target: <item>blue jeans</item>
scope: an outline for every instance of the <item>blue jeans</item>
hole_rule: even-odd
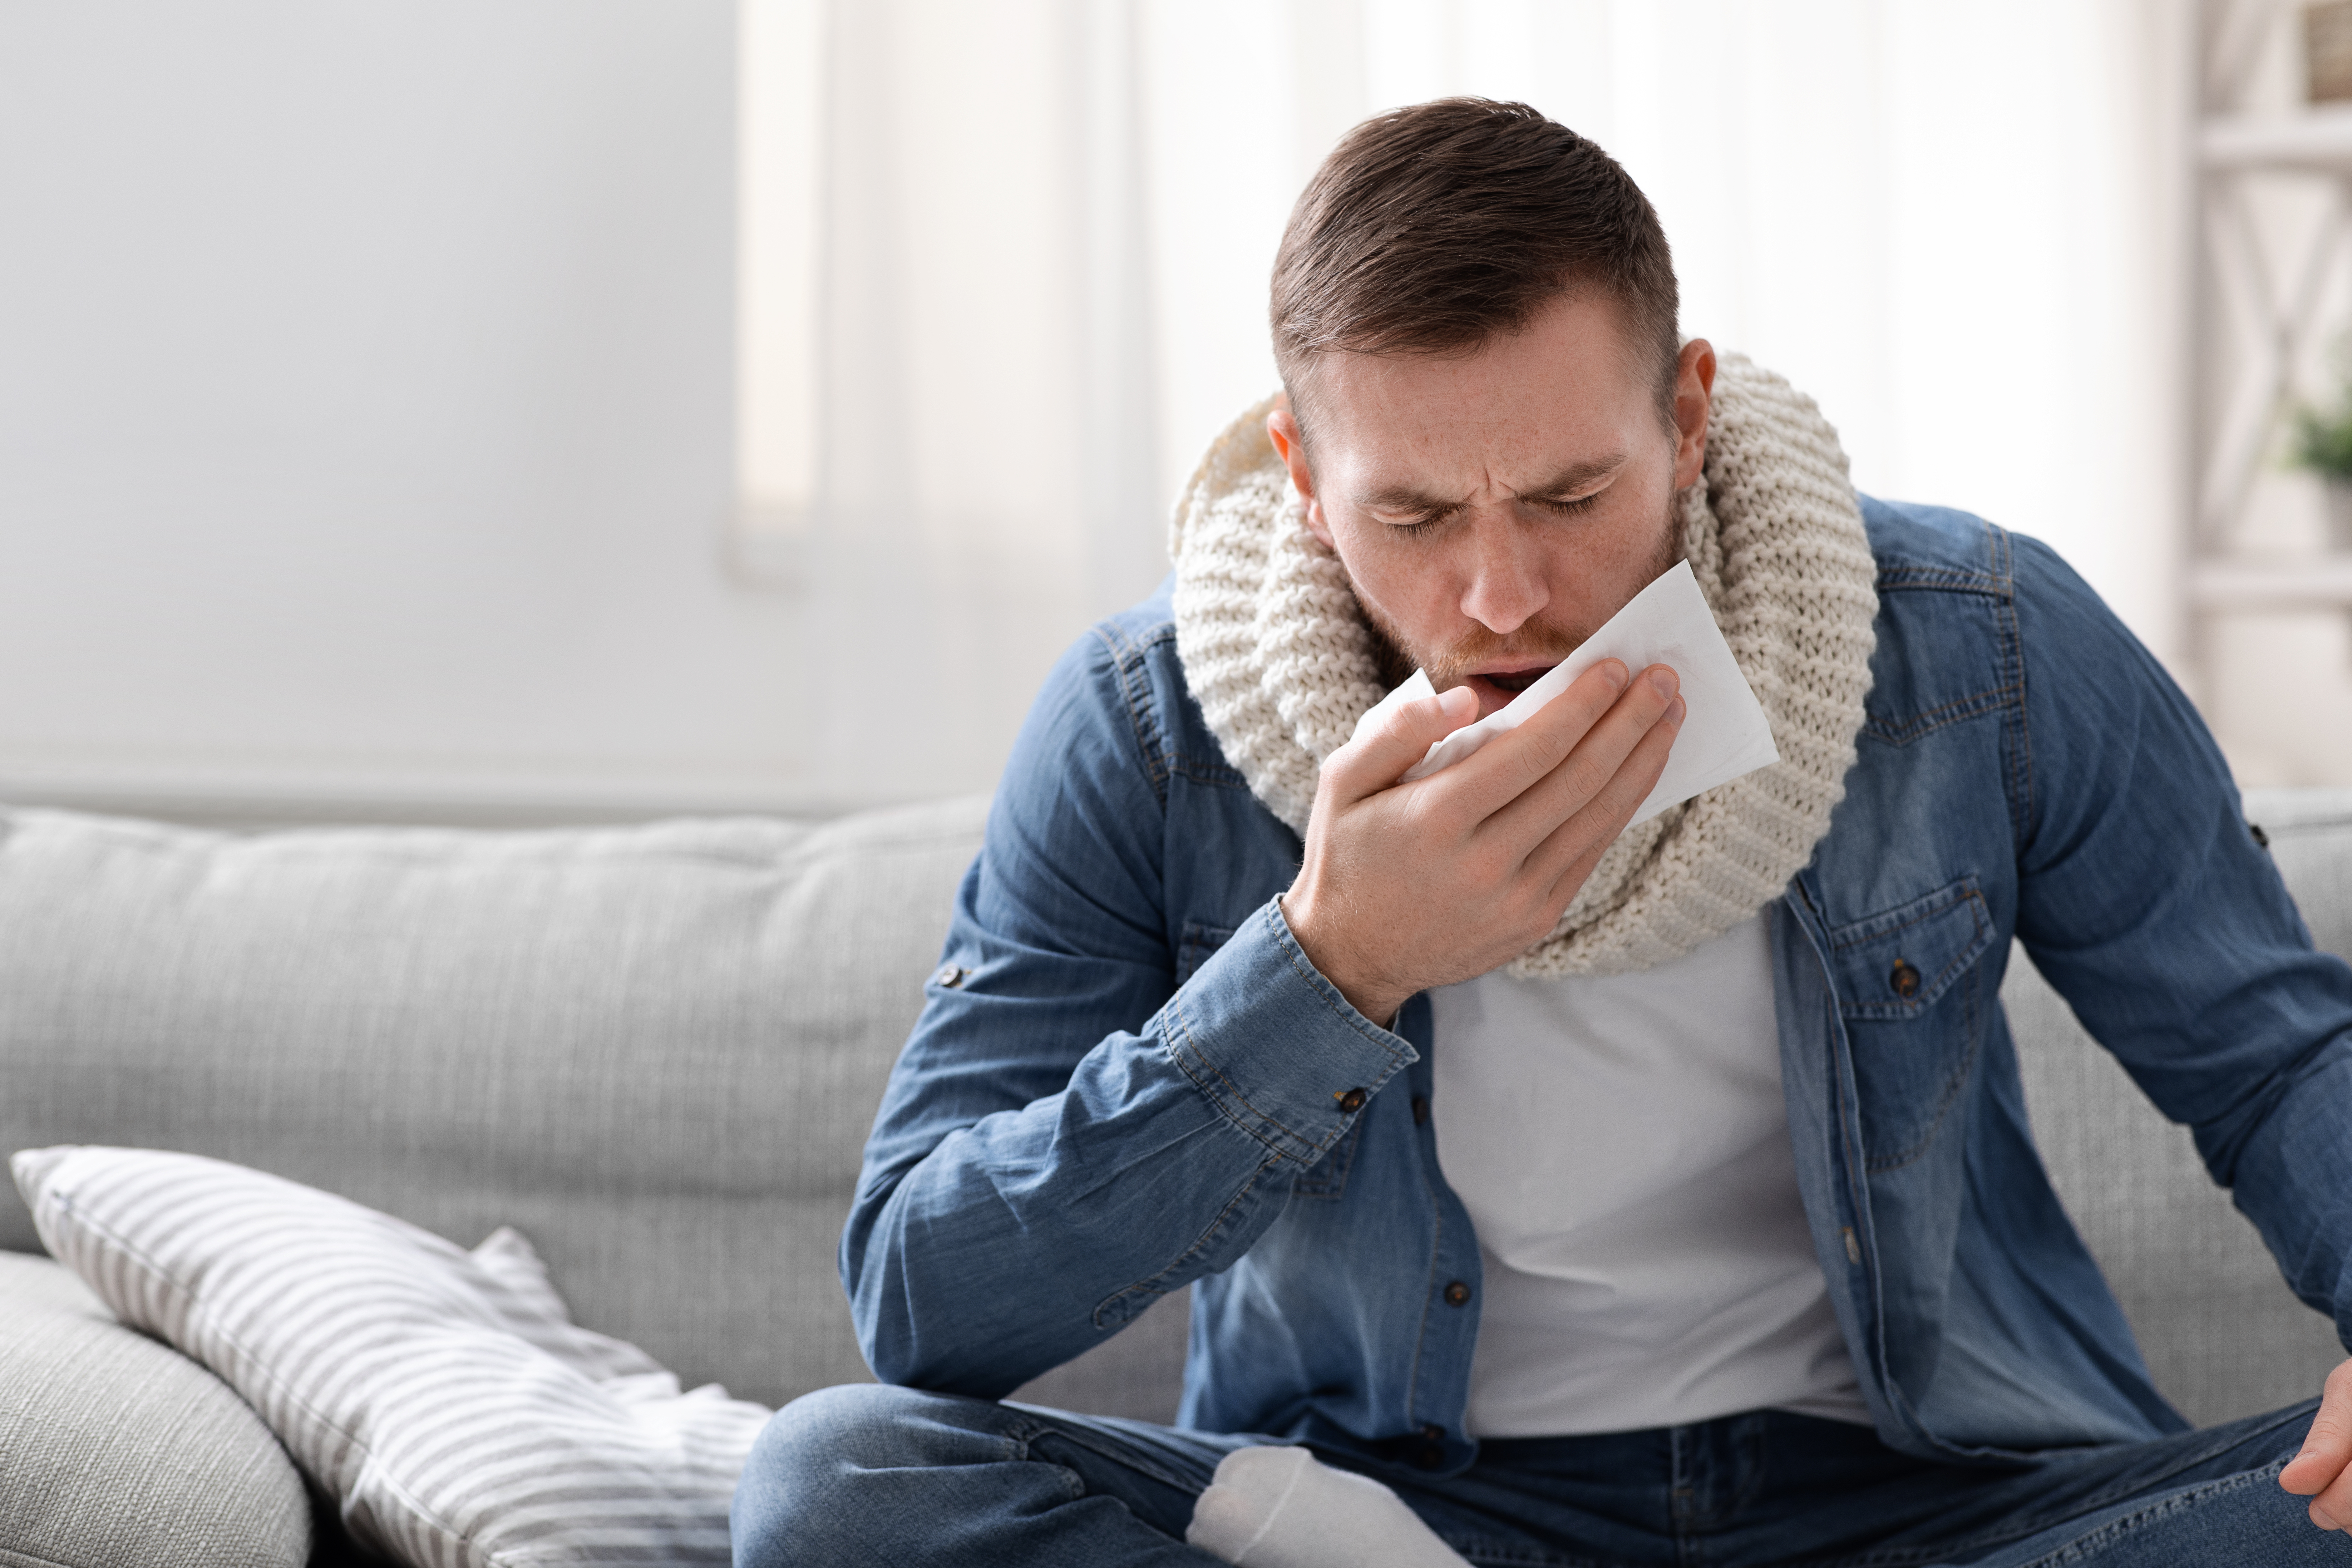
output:
[[[1974,1468],[1921,1461],[1891,1451],[1867,1428],[1773,1411],[1623,1434],[1486,1442],[1467,1471],[1444,1479],[1333,1452],[1320,1457],[1387,1484],[1472,1563],[1641,1568],[2026,1568],[2084,1563],[2113,1568],[2271,1568],[2352,1563],[2352,1540],[2316,1530],[2274,1478],[2301,1445],[2312,1404],[2147,1442],[2058,1452],[2023,1468]],[[1268,1438],[1215,1435],[880,1385],[852,1385],[807,1395],[781,1412],[754,1447],[732,1506],[738,1568],[1197,1568],[1214,1560],[1181,1542],[1195,1500],[1227,1451]]]

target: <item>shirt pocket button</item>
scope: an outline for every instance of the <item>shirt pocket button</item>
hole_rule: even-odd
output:
[[[1890,971],[1889,985],[1897,996],[1907,999],[1915,995],[1921,987],[1922,978],[1919,970],[1906,959],[1897,958]]]
[[[1353,1114],[1361,1109],[1367,1099],[1367,1091],[1360,1087],[1335,1093],[1334,1098],[1343,1113]]]

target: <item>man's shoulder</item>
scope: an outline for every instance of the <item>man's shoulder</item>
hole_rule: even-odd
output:
[[[1861,507],[1877,567],[1878,615],[1864,735],[1899,746],[1970,721],[2000,715],[2021,726],[2032,718],[2034,761],[2048,764],[2056,755],[2048,729],[2056,713],[2092,705],[2176,699],[2163,672],[2098,594],[2050,546],[1958,510],[1864,497]],[[2025,745],[2022,729],[2003,742]]]
[[[1149,598],[1095,623],[1067,645],[1040,689],[1039,698],[1044,712],[1076,710],[1101,715],[1119,713],[1129,719],[1145,719],[1153,704],[1151,689],[1172,670],[1181,680],[1181,668],[1175,653],[1175,628],[1167,584]]]
[[[1163,796],[1171,778],[1247,789],[1242,775],[1226,763],[1189,689],[1177,645],[1171,576],[1146,599],[1095,623],[1071,645],[1046,680],[1031,715],[1024,750],[1054,759],[1056,769],[1073,763],[1108,762],[1098,742],[1111,733],[1122,737],[1118,751]]]
[[[1122,723],[1137,726],[1147,742],[1167,727],[1187,696],[1171,604],[1172,579],[1142,601],[1095,622],[1068,647],[1042,693],[1048,701],[1075,702],[1103,716],[1117,715]]]
[[[1857,496],[1876,569],[1883,616],[1921,611],[1934,616],[1937,601],[1956,597],[2013,606],[2021,597],[2050,613],[2035,618],[2056,623],[2042,628],[2042,636],[2084,633],[2103,637],[2120,626],[2102,599],[2053,549],[2035,538],[2014,532],[1961,510],[1914,502],[1892,501],[1864,495]]]
[[[1877,564],[1879,592],[1944,591],[2008,596],[2014,589],[2017,537],[1972,513],[1950,508],[1857,496],[1870,547]]]
[[[1172,573],[1149,597],[1096,623],[1081,640],[1080,652],[1097,670],[1138,669],[1149,664],[1163,665],[1181,676],[1176,654],[1176,628],[1172,605],[1173,577]]]

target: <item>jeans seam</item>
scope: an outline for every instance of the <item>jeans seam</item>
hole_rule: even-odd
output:
[[[2231,1447],[2243,1443],[2257,1434],[2291,1426],[2315,1410],[2318,1402],[2315,1399],[2279,1413],[2276,1419],[2253,1433],[2240,1433],[2231,1426],[2231,1436],[2217,1439],[2213,1444],[2180,1455],[2169,1468],[2154,1475],[2137,1477],[2130,1482],[2119,1481],[2087,1500],[2080,1512],[2121,1502],[2133,1493],[2161,1483],[2169,1476],[2205,1462]],[[2269,1468],[2273,1471],[2284,1468],[2284,1460]]]
[[[1019,1458],[1052,1465],[1053,1461],[1034,1453],[1034,1443],[1039,1436],[1055,1436],[1128,1469],[1180,1490],[1192,1489],[1193,1479],[1175,1474],[1148,1456],[1128,1447],[1114,1451],[1087,1440],[1090,1435],[1083,1428],[1075,1429],[1043,1421],[1024,1422]],[[1069,1470],[1076,1484],[1074,1500],[1087,1495],[1082,1478]]]
[[[1853,1556],[1818,1561],[1808,1568],[1911,1568],[1917,1564],[1971,1555],[2063,1526],[2068,1521],[2112,1505],[2151,1483],[2142,1477],[2067,1507],[2063,1516],[2027,1515],[1982,1532],[1914,1547],[1872,1550]],[[2099,1550],[2132,1529],[2215,1496],[2274,1477],[2285,1460],[2255,1469],[2232,1473],[2164,1498],[2065,1542],[2019,1568],[2046,1568],[2069,1560],[2068,1553]],[[2180,1461],[2173,1472],[2210,1456],[2217,1448]]]
[[[2076,1538],[2019,1568],[2048,1568],[2060,1563],[2083,1561],[2147,1523],[2178,1513],[2214,1497],[2244,1489],[2273,1478],[2284,1461],[2280,1465],[2229,1476],[2176,1493],[2129,1514],[2113,1520],[2086,1535]]]
[[[1017,1424],[1004,1434],[1003,1439],[1009,1458],[1024,1462],[1036,1462],[1060,1470],[1065,1478],[1062,1484],[1068,1502],[1081,1501],[1087,1494],[1085,1481],[1078,1472],[1066,1466],[1057,1466],[1035,1454],[1031,1445],[1036,1436],[1060,1430],[1045,1423],[1032,1420]]]
[[[1604,1568],[1600,1560],[1580,1555],[1565,1555],[1498,1541],[1486,1541],[1476,1537],[1453,1537],[1441,1534],[1440,1539],[1460,1557],[1486,1568]]]

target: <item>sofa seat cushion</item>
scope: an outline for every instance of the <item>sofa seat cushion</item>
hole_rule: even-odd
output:
[[[120,1322],[70,1272],[45,1257],[0,1252],[0,1563],[12,1568],[301,1568],[311,1552],[311,1516],[299,1477],[276,1438],[237,1393],[195,1362]]]
[[[728,1508],[741,1463],[771,1412],[710,1385],[682,1394],[676,1378],[635,1346],[576,1326],[526,1240],[505,1229],[469,1252],[404,1222],[291,1182],[203,1157],[146,1150],[70,1146],[17,1153],[12,1167],[46,1244],[126,1321],[157,1334],[213,1369],[249,1402],[339,1513],[353,1540],[398,1562],[437,1568],[507,1568],[569,1561],[650,1567],[730,1561]]]

